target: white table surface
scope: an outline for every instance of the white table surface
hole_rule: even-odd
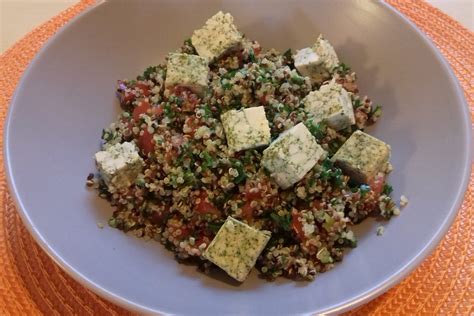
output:
[[[71,5],[78,2],[77,0],[0,0],[0,53],[5,51],[19,39],[37,26],[46,21]],[[474,0],[427,0],[433,5],[437,7],[458,21],[473,32],[474,28]],[[349,2],[355,0],[345,0]]]

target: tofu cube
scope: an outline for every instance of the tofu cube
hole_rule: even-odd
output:
[[[260,231],[229,216],[203,254],[203,257],[215,264],[236,280],[240,282],[244,281],[255,264],[257,259],[265,247],[271,236],[270,231]]]
[[[195,30],[191,38],[191,41],[197,52],[201,56],[207,58],[209,62],[221,56],[230,50],[239,48],[241,46],[242,38],[242,34],[237,29],[233,22],[234,18],[231,14],[220,11],[209,19],[201,29]]]
[[[264,150],[262,160],[262,165],[270,172],[272,177],[282,189],[286,189],[302,179],[310,169],[311,170],[318,161],[326,156],[326,152],[316,141],[314,137],[303,123],[300,123],[281,134],[268,148]]]
[[[138,175],[142,171],[143,161],[139,155],[136,147],[133,143],[127,142],[110,146],[105,150],[97,152],[95,156],[96,163],[100,173],[110,192],[113,193],[122,189],[127,188],[133,184]]]
[[[313,68],[317,68],[321,62],[320,58],[315,52],[312,48],[305,48],[297,51],[294,57],[294,64],[299,73],[303,76],[311,77],[312,71]]]
[[[240,110],[231,110],[226,112],[221,115],[221,119],[226,136],[228,147],[234,152],[266,145],[270,143],[271,139],[269,123],[268,123],[263,106],[247,108]]]
[[[314,45],[310,48],[305,48],[297,52],[294,57],[294,63],[296,68],[301,75],[309,77],[316,83],[321,83],[325,80],[329,79],[335,67],[339,64],[339,60],[332,45],[320,35]]]
[[[339,84],[333,81],[329,83],[321,86],[319,90],[310,92],[305,98],[303,102],[306,110],[308,112],[312,115],[314,123],[317,123],[325,119],[330,127],[336,130],[340,130],[355,124],[355,118],[351,99],[349,93]]]
[[[196,55],[183,54],[179,53],[173,53],[169,55],[165,82],[165,88],[171,88],[175,86],[182,86],[187,87],[197,94],[203,95],[207,89],[208,85],[208,77],[209,71],[208,64],[206,59]]]
[[[390,158],[390,146],[378,139],[361,131],[355,131],[350,137],[341,147],[332,158],[333,162],[355,181],[361,183],[369,183],[379,172],[383,173]]]

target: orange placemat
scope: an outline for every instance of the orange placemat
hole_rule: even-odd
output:
[[[130,313],[100,298],[76,282],[65,273],[39,248],[23,225],[15,210],[5,184],[4,171],[0,170],[0,315],[35,315],[39,314],[52,315],[77,314],[84,315],[126,315]],[[473,225],[474,211],[474,174],[473,172],[464,202],[453,225],[434,253],[429,257],[409,276],[400,284],[373,301],[349,313],[356,315],[403,314],[407,315],[420,314],[447,314],[468,315],[473,313],[474,294],[473,279],[474,259]],[[471,110],[471,118],[474,118],[474,54],[474,35],[449,17],[424,2],[413,0],[389,0],[388,2],[408,17],[431,38],[450,63],[462,85]],[[1,134],[8,106],[17,83],[23,71],[45,41],[74,16],[92,4],[94,0],[85,0],[63,12],[27,35],[15,45],[0,56],[0,128]],[[0,159],[3,165],[3,152]]]

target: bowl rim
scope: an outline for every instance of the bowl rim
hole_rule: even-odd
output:
[[[445,58],[430,39],[411,21],[399,11],[382,0],[380,4],[403,23],[407,24],[416,34],[419,40],[423,42],[433,53],[451,82],[457,96],[457,104],[462,104],[464,113],[462,122],[466,128],[465,152],[462,161],[464,162],[462,179],[456,193],[456,197],[445,219],[426,245],[422,248],[416,256],[410,259],[407,263],[385,280],[372,288],[346,301],[343,301],[334,307],[320,312],[325,314],[342,313],[372,300],[400,282],[406,277],[429,255],[433,252],[447,232],[454,220],[461,206],[467,189],[470,177],[474,152],[473,148],[472,131],[469,108],[459,81]],[[33,58],[21,77],[18,83],[10,103],[4,127],[4,165],[7,185],[15,206],[23,222],[34,239],[41,248],[59,267],[75,280],[101,297],[120,306],[129,310],[141,313],[153,313],[166,314],[166,312],[150,308],[129,300],[103,288],[77,270],[60,256],[49,244],[35,225],[19,197],[19,193],[16,186],[11,164],[10,141],[10,131],[12,123],[12,114],[17,102],[18,96],[22,93],[24,82],[28,80],[29,75],[37,61],[41,59],[52,43],[58,38],[62,36],[65,31],[79,22],[100,6],[109,1],[99,0],[97,2],[74,17],[49,38]]]

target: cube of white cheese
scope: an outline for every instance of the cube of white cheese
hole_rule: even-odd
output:
[[[126,188],[132,185],[140,172],[142,171],[143,161],[139,155],[136,147],[133,143],[125,142],[121,144],[120,143],[110,146],[105,150],[97,152],[95,156],[96,163],[104,181],[108,187],[110,192],[113,193],[121,189]]]
[[[355,124],[355,118],[351,99],[348,92],[339,84],[334,81],[321,86],[319,90],[310,92],[303,101],[306,110],[312,115],[314,124],[325,119],[330,127],[336,130],[340,130]]]
[[[310,48],[305,48],[297,52],[294,57],[294,63],[296,68],[301,75],[310,77],[315,83],[320,83],[327,79],[329,79],[335,67],[339,64],[339,60],[332,45],[320,35],[314,45]]]
[[[383,173],[390,158],[390,146],[386,144],[382,141],[372,136],[361,131],[355,131],[341,147],[331,159],[338,166],[355,181],[361,183],[369,183],[379,172]]]
[[[326,156],[325,150],[318,144],[313,136],[302,122],[281,134],[268,148],[264,150],[262,160],[262,165],[270,172],[272,177],[278,184],[281,188],[286,189],[302,179],[310,169],[311,170],[318,161]]]
[[[203,254],[203,257],[215,264],[236,280],[242,282],[244,281],[255,264],[257,259],[265,247],[271,236],[270,231],[260,231],[229,216]]]
[[[242,38],[242,34],[237,29],[233,22],[234,20],[231,14],[220,11],[209,19],[201,29],[195,30],[191,38],[191,41],[197,52],[201,56],[207,58],[209,62],[219,57],[230,50],[235,49],[241,46]]]
[[[205,58],[195,55],[176,53],[169,54],[167,65],[167,69],[165,83],[165,88],[171,88],[175,86],[182,86],[190,88],[194,92],[201,95],[207,90],[208,84],[208,78],[209,70],[207,61]]]
[[[321,62],[320,58],[312,48],[305,48],[297,51],[294,57],[294,64],[299,73],[304,76],[311,77],[312,72],[312,68],[316,67],[316,69]]]
[[[231,110],[226,112],[221,115],[221,119],[227,141],[228,147],[234,152],[257,147],[269,144],[271,140],[270,129],[263,106],[247,108],[240,110]]]

